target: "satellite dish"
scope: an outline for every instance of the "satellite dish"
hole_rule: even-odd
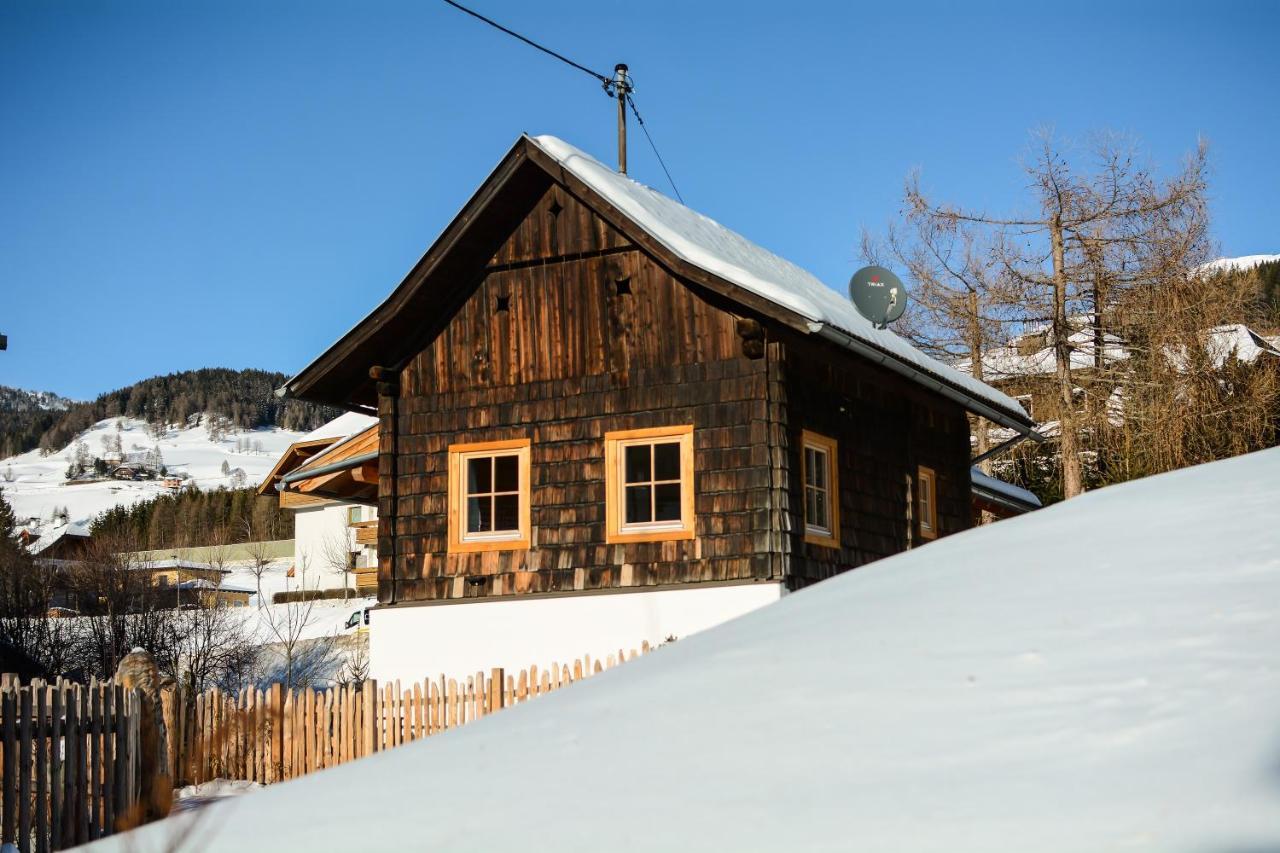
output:
[[[886,268],[874,265],[862,268],[853,275],[849,283],[849,296],[856,309],[877,328],[883,328],[900,317],[905,310],[907,298],[906,288],[897,276]]]

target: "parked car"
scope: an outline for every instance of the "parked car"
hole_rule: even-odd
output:
[[[353,611],[344,626],[344,630],[355,628],[359,630],[367,630],[369,623],[369,610],[371,609],[366,607],[361,610]]]

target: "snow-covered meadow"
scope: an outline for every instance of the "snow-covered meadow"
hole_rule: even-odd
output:
[[[125,455],[153,453],[158,447],[163,463],[171,474],[185,477],[185,483],[205,490],[235,484],[237,469],[244,471],[244,485],[257,486],[290,444],[300,439],[304,434],[275,428],[231,432],[213,437],[205,426],[169,427],[157,436],[146,422],[129,418],[103,419],[78,437],[91,455],[103,456],[109,443],[113,444],[117,435]],[[169,491],[160,480],[129,481],[67,482],[66,472],[76,453],[75,442],[46,457],[37,449],[0,461],[0,486],[20,522],[32,518],[39,519],[41,532],[53,527],[51,517],[56,510],[67,508],[69,522],[86,525],[99,513],[118,504],[130,505]]]
[[[1280,848],[1280,448],[1105,489],[1033,514],[960,534],[813,586],[782,601],[562,691],[432,738],[208,808],[191,839],[199,850],[311,851],[338,847],[566,851],[631,850],[1194,851],[1260,851]],[[181,816],[101,843],[100,849],[152,851],[179,836]]]

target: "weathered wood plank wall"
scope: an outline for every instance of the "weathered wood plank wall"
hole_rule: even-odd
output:
[[[380,476],[379,595],[382,602],[444,599],[747,579],[787,579],[793,588],[902,550],[915,538],[908,528],[907,480],[921,463],[938,471],[940,523],[943,533],[968,527],[967,427],[960,408],[875,365],[765,321],[768,342],[762,357],[748,358],[736,329],[742,310],[674,274],[626,239],[561,186],[552,183],[477,277],[474,290],[435,338],[401,370],[398,397],[381,399],[384,453],[393,419],[396,433],[395,477],[384,463]],[[608,431],[693,423],[694,427],[696,537],[685,541],[605,544],[604,434]],[[447,445],[512,438],[532,439],[532,536],[529,550],[449,554],[447,533]],[[842,548],[826,549],[804,544],[798,439],[802,428],[824,433],[840,441]]]

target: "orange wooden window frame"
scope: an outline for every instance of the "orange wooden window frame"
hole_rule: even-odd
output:
[[[939,534],[937,520],[937,498],[936,475],[933,469],[919,465],[917,473],[917,491],[916,506],[921,539],[935,540]]]
[[[531,536],[530,464],[531,450],[530,438],[450,445],[448,451],[448,553],[465,553],[506,550],[524,550],[530,548]],[[465,539],[465,497],[463,466],[465,460],[474,456],[489,453],[496,455],[509,455],[502,452],[516,450],[519,484],[518,535],[512,538],[494,539]]]
[[[802,519],[804,526],[804,539],[806,543],[825,547],[840,548],[839,489],[838,466],[838,444],[836,440],[808,430],[802,430],[801,457]],[[821,451],[826,455],[827,467],[828,519],[830,524],[830,534],[824,534],[818,530],[811,531],[807,514],[807,496],[804,492],[807,488],[808,477],[806,449],[810,447]]]
[[[676,426],[605,432],[606,543],[621,543],[684,540],[695,538],[693,440],[693,425]],[[673,438],[679,439],[681,476],[681,515],[680,526],[654,529],[625,529],[622,512],[624,498],[625,478],[621,467],[624,454],[619,452],[620,448],[630,444]]]

